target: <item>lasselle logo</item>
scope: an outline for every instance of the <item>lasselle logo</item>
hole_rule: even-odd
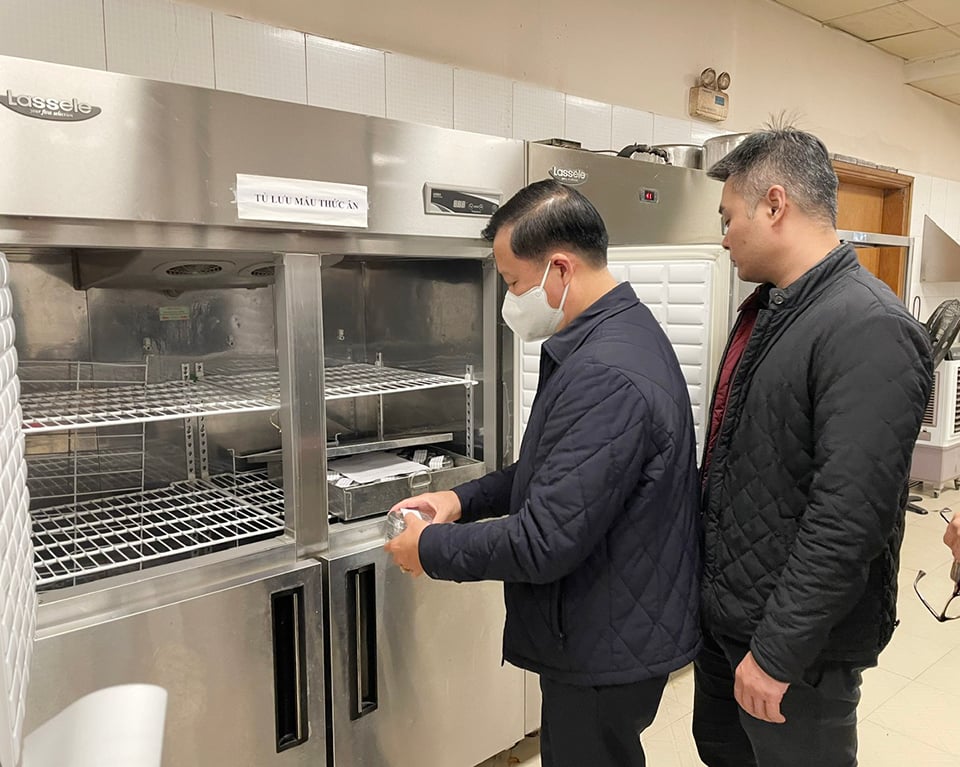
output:
[[[576,168],[562,168],[554,165],[549,171],[549,175],[557,181],[563,184],[574,186],[584,183],[588,179],[588,174],[584,170]]]
[[[75,98],[69,99],[47,98],[29,95],[17,95],[9,89],[0,94],[0,103],[9,109],[22,115],[34,118],[55,121],[73,122],[91,119],[101,113],[101,108],[81,102]]]

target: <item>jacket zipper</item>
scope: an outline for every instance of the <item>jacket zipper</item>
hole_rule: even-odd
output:
[[[556,634],[559,640],[559,646],[562,651],[565,643],[565,636],[563,628],[562,593],[562,585],[559,581],[554,584],[553,606],[553,620],[554,624],[551,628]]]

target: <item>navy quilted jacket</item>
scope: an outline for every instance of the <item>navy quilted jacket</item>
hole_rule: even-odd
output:
[[[903,532],[905,492],[913,447],[931,387],[931,352],[926,333],[887,287],[860,266],[853,248],[844,244],[785,290],[764,286],[758,318],[733,379],[725,413],[706,478],[704,514],[705,546],[702,611],[705,625],[712,633],[749,643],[760,667],[779,680],[796,683],[817,661],[832,660],[871,666],[893,633],[899,552]]]
[[[698,592],[699,570],[698,492],[695,464],[695,440],[689,396],[674,351],[649,310],[638,301],[629,284],[618,285],[542,346],[539,387],[516,464],[455,488],[463,507],[462,523],[426,527],[420,541],[420,559],[430,577],[456,581],[503,580],[506,605],[504,656],[509,662],[561,682],[583,685],[623,684],[666,674],[692,660],[699,646]]]

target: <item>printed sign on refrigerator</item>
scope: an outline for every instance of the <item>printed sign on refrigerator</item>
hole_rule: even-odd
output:
[[[368,204],[366,186],[242,174],[237,174],[236,199],[239,219],[298,223],[342,227],[367,227]]]

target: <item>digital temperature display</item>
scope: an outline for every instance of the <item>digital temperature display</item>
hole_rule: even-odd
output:
[[[424,184],[424,213],[431,214],[489,217],[498,209],[501,197],[500,192],[460,188],[435,186],[431,184]]]

